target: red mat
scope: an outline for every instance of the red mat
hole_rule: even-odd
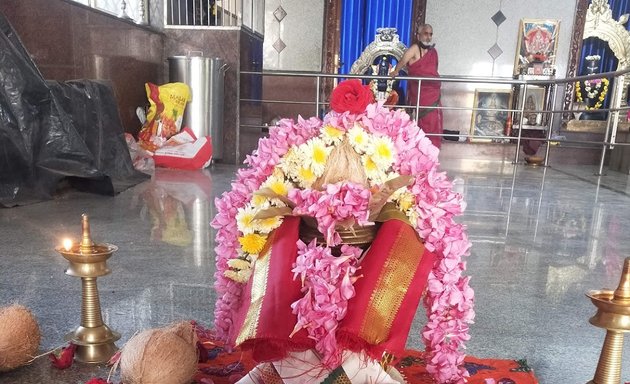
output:
[[[231,384],[236,382],[256,365],[249,354],[241,351],[236,351],[229,353],[220,345],[207,339],[202,341],[204,348],[202,352],[207,361],[199,364],[200,372],[195,378],[197,383],[204,384]],[[538,382],[530,368],[524,360],[480,359],[473,357],[465,357],[465,368],[470,372],[469,384],[537,384]],[[409,384],[435,384],[426,371],[423,352],[408,350],[395,367],[404,375]]]

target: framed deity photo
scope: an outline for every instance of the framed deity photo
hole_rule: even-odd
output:
[[[505,135],[505,128],[508,117],[511,104],[512,93],[510,89],[476,89],[475,92],[470,132],[470,141],[484,141],[488,142],[493,141],[500,141]]]
[[[545,90],[543,87],[534,85],[527,85],[526,92],[520,97],[525,97],[525,101],[523,107],[523,125],[529,128],[542,127],[546,125],[545,113],[541,111],[545,111]],[[521,113],[515,114],[515,120],[516,122],[520,114]]]
[[[551,76],[555,75],[555,66],[559,32],[559,20],[547,19],[521,19],[519,29],[518,39],[514,67],[514,75],[540,75]]]

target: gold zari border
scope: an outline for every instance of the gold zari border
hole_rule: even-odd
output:
[[[251,292],[251,300],[244,323],[236,340],[237,346],[248,339],[256,337],[257,329],[264,298],[266,291],[268,277],[272,250],[271,246],[260,254],[254,265]]]
[[[418,255],[418,243],[415,237],[405,233],[404,227],[398,232],[395,242],[386,256],[386,260],[379,276],[366,311],[359,334],[364,340],[371,344],[380,344],[388,339],[391,327],[414,276],[422,257]],[[382,255],[374,254],[370,257],[382,257]]]

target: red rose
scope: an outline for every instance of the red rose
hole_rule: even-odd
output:
[[[342,113],[347,111],[354,114],[358,114],[364,112],[366,107],[370,104],[374,102],[374,95],[370,88],[366,85],[364,86],[361,81],[357,79],[343,81],[332,91],[330,105],[335,112]]]

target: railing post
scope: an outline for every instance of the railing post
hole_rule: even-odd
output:
[[[319,109],[320,101],[320,86],[321,78],[319,74],[318,74],[316,78],[316,111],[315,116],[319,117],[320,116],[319,113],[320,107]]]
[[[416,124],[419,125],[419,109],[421,86],[422,80],[419,79],[418,82],[418,90],[416,100],[416,106],[415,110],[416,112],[415,116]]]
[[[603,170],[605,159],[606,150],[609,145],[607,143],[609,136],[611,132],[611,123],[612,125],[612,132],[611,137],[613,141],[616,136],[616,132],[618,123],[619,109],[621,99],[619,91],[623,91],[623,88],[618,86],[618,80],[616,77],[613,86],[613,96],[611,100],[611,108],[609,110],[606,127],[604,138],[602,145],[602,149],[598,173],[595,175],[599,176],[603,175]],[[611,113],[612,108],[616,109]]]
[[[523,90],[523,96],[520,101],[520,105],[519,110],[520,110],[519,123],[519,128],[515,153],[513,164],[518,164],[520,146],[523,128],[523,118],[524,114],[525,102],[527,95],[527,84],[522,84]]]
[[[553,123],[555,116],[553,112],[552,112],[550,117],[547,135],[546,149],[545,152],[544,167],[547,167],[549,162],[550,144],[553,131]],[[551,103],[550,107],[552,111],[555,110],[556,99],[557,95],[557,84],[552,82],[551,87]]]

